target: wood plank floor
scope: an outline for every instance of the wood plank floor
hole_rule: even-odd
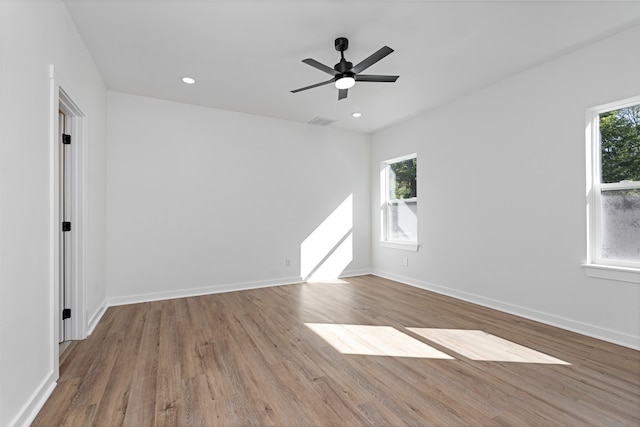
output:
[[[372,276],[362,276],[335,283],[311,283],[122,306],[109,308],[89,339],[74,344],[62,363],[58,385],[32,425],[36,426],[169,426],[320,425],[549,426],[640,426],[640,352]]]

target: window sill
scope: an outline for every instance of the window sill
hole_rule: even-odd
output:
[[[395,242],[385,241],[381,241],[379,246],[386,248],[397,249],[411,251],[418,251],[419,245],[420,244],[415,243]]]
[[[581,266],[585,269],[585,274],[590,277],[606,279],[640,284],[640,269],[625,267],[604,265],[600,264],[584,264]]]

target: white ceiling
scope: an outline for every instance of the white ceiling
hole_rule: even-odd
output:
[[[317,116],[337,121],[331,127],[371,133],[537,65],[597,40],[640,23],[640,1],[389,1],[229,0],[65,0],[71,15],[110,90],[306,123]],[[368,69],[365,73],[401,75],[396,83],[357,83],[346,100],[337,101],[337,88],[330,84],[293,95],[290,90],[327,80],[330,76],[300,61],[310,57],[331,67],[340,60],[333,39],[345,35],[351,42],[345,58],[356,64],[383,46],[389,46],[396,51]],[[180,81],[180,76],[193,76],[198,82],[190,87]],[[353,111],[361,111],[364,116],[356,120],[350,116]]]

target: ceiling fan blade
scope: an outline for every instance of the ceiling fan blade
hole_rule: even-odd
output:
[[[400,76],[378,75],[356,75],[355,77],[356,81],[361,82],[359,81],[366,82],[395,82],[399,77]]]
[[[336,80],[332,78],[330,80],[312,85],[301,88],[294,90],[291,91],[291,93],[295,93],[309,89],[310,89],[332,83]]]
[[[308,58],[301,61],[311,66],[334,76],[338,74],[338,72],[332,68],[321,63],[313,59],[309,58]]]
[[[347,98],[348,90],[349,89],[339,89],[338,96],[338,100],[340,100],[346,98]]]
[[[352,68],[352,71],[357,74],[363,71],[369,67],[385,57],[394,51],[394,50],[387,46],[385,46]]]

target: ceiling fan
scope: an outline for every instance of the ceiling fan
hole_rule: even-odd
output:
[[[400,76],[378,75],[365,75],[360,73],[393,52],[393,49],[385,46],[355,66],[344,58],[344,53],[348,48],[348,39],[344,37],[335,38],[335,49],[340,52],[341,57],[340,61],[332,68],[310,58],[304,59],[302,62],[327,73],[333,76],[330,80],[290,91],[294,93],[325,85],[333,82],[338,90],[338,101],[347,97],[348,89],[354,86],[355,82],[395,82]]]

